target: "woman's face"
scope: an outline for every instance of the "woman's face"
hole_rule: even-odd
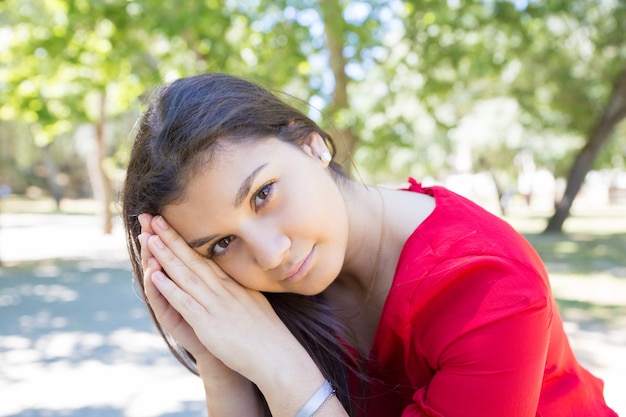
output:
[[[346,208],[341,194],[325,163],[318,158],[315,150],[324,145],[320,137],[312,133],[307,150],[313,149],[311,156],[297,146],[272,138],[242,145],[229,142],[222,146],[211,167],[199,173],[188,182],[182,203],[165,206],[163,216],[197,252],[212,259],[230,276],[242,285],[251,289],[268,292],[289,292],[307,295],[318,294],[328,287],[339,273],[343,265],[348,236],[348,222]]]

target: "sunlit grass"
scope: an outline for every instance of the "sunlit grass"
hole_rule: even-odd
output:
[[[615,357],[623,355],[623,347],[626,341],[626,266],[626,205],[597,208],[576,208],[564,224],[564,234],[542,234],[550,214],[520,210],[504,218],[525,236],[541,256],[549,273],[552,290],[565,323],[565,327],[578,356],[584,364],[608,379],[609,387],[618,387],[624,380],[608,373],[607,369],[623,369],[624,364]],[[602,351],[602,358],[607,363],[598,360],[598,351]],[[607,346],[613,348],[610,355]],[[618,403],[615,398],[611,397],[614,404]]]
[[[589,209],[584,210],[580,209],[574,211],[571,217],[567,219],[564,225],[564,234],[542,234],[548,219],[547,215],[538,215],[530,212],[524,213],[520,212],[504,218],[522,233],[523,233],[539,253],[552,274],[563,274],[567,273],[582,276],[591,275],[599,273],[626,279],[626,211],[626,206],[608,206],[603,208]]]

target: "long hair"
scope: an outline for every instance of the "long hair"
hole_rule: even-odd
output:
[[[175,203],[183,198],[186,183],[196,172],[212,163],[223,140],[246,142],[272,137],[300,146],[311,132],[317,132],[327,143],[333,155],[335,151],[331,136],[303,113],[279,99],[267,90],[251,82],[225,74],[211,73],[178,80],[157,90],[137,126],[122,195],[122,209],[129,254],[136,280],[143,291],[143,274],[138,236],[142,230],[137,216],[142,213],[159,214],[166,205]],[[356,351],[347,347],[352,340],[350,333],[340,322],[322,295],[310,297],[293,294],[265,294],[278,315],[295,337],[306,349],[325,376],[336,389],[338,397],[347,410],[358,409],[350,394],[349,375],[356,376],[358,381],[364,381],[363,359]],[[198,374],[194,358],[173,340],[156,320],[154,313],[147,302],[149,310],[158,330],[177,359],[193,373]],[[340,166],[331,161],[331,168],[337,177],[342,175]]]

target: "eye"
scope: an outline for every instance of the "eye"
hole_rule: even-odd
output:
[[[259,209],[269,202],[273,189],[274,183],[268,183],[262,187],[258,190],[254,197],[254,201],[253,201],[255,209]]]
[[[231,235],[220,239],[211,246],[209,255],[212,257],[216,257],[223,256],[227,252],[230,245],[235,238],[235,237]]]

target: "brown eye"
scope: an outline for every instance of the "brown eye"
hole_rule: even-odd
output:
[[[211,248],[210,252],[210,256],[218,256],[218,257],[224,254],[225,254],[228,249],[229,246],[234,239],[235,237],[231,235],[224,238],[218,240]]]
[[[254,204],[256,209],[262,208],[269,200],[273,191],[273,187],[274,183],[268,183],[258,190],[254,198]]]

